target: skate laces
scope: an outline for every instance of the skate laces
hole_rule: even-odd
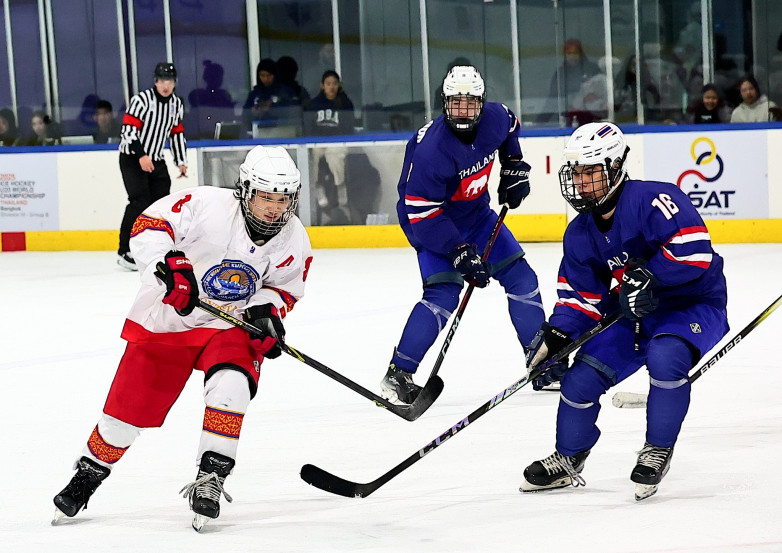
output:
[[[184,486],[180,491],[183,497],[188,499],[192,509],[196,495],[207,498],[216,502],[219,502],[222,493],[228,502],[232,502],[232,498],[224,489],[224,479],[214,472],[207,473],[199,470],[199,475],[195,481]]]
[[[550,476],[557,472],[564,471],[571,479],[571,483],[573,487],[584,486],[586,483],[583,477],[576,471],[575,467],[571,464],[571,460],[575,461],[575,457],[569,457],[563,455],[557,451],[551,455],[540,461]]]
[[[637,452],[638,456],[637,464],[649,467],[657,471],[661,469],[670,453],[671,448],[665,448],[646,444],[641,450]]]

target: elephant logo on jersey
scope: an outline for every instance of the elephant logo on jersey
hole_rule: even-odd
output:
[[[207,270],[201,281],[202,287],[208,296],[216,300],[225,301],[243,300],[252,296],[256,290],[256,283],[260,281],[260,275],[253,267],[241,261],[235,260],[223,260],[220,264]]]
[[[477,199],[486,191],[491,170],[493,163],[493,159],[482,168],[476,172],[463,177],[458,188],[450,200],[454,201],[469,201]],[[469,171],[462,171],[463,174]]]

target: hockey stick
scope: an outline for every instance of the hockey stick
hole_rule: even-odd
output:
[[[706,362],[689,377],[690,382],[693,383],[742,340],[755,328],[782,304],[782,294],[770,305],[736,335],[722,348],[718,351]],[[619,391],[614,394],[612,398],[612,403],[615,407],[624,408],[641,408],[646,407],[648,395],[646,394]]]
[[[409,421],[413,421],[420,417],[433,403],[441,393],[444,385],[443,381],[438,377],[428,382],[410,405],[395,405],[385,399],[285,343],[280,341],[282,351],[300,361],[342,384],[352,390],[384,407],[391,412]],[[252,334],[261,335],[265,333],[253,325],[235,317],[199,299],[198,307],[218,317],[232,325],[239,327]]]
[[[447,334],[427,382],[437,375],[442,364],[445,356],[472,294],[475,288],[475,283],[470,283],[467,288],[458,308]],[[508,210],[508,203],[503,205],[488,241],[482,254],[481,261],[485,263],[497,238]]]
[[[567,357],[589,340],[612,325],[622,317],[621,313],[617,313],[604,319],[542,365],[507,388],[441,434],[418,451],[378,478],[368,483],[359,483],[346,480],[311,464],[307,464],[302,467],[300,475],[304,481],[327,492],[347,497],[366,497],[408,468],[462,430],[539,376],[554,364]]]

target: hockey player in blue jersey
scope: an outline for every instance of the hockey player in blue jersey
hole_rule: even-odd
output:
[[[650,378],[645,443],[631,474],[637,501],[653,495],[670,466],[673,450],[690,402],[689,370],[729,331],[726,312],[727,297],[722,258],[713,250],[708,230],[688,197],[675,184],[629,179],[624,163],[629,149],[620,129],[614,124],[601,122],[582,125],[572,134],[564,150],[564,164],[559,173],[562,195],[579,214],[566,228],[557,286],[558,299],[548,323],[544,323],[527,355],[530,368],[546,360],[608,314],[621,310],[625,317],[586,343],[578,352],[570,369],[566,362],[557,364],[532,383],[535,388],[562,379],[557,419],[555,453],[526,467],[520,490],[526,492],[586,484],[580,474],[590,451],[601,435],[596,423],[600,409],[600,396],[646,364]]]
[[[456,308],[465,280],[483,289],[493,277],[504,287],[508,297],[510,317],[525,352],[544,318],[536,274],[524,258],[524,252],[508,228],[503,226],[485,264],[480,256],[499,216],[489,207],[488,179],[494,162],[498,159],[501,166],[498,200],[515,209],[530,192],[529,177],[530,166],[524,161],[520,145],[520,125],[515,115],[504,105],[485,101],[484,81],[473,66],[456,66],[449,71],[443,82],[443,114],[422,127],[408,142],[398,188],[399,196],[397,208],[400,224],[409,242],[416,249],[423,285],[423,297],[413,308],[381,385],[381,394],[390,401],[401,404],[411,403],[421,389],[412,379],[421,361]]]

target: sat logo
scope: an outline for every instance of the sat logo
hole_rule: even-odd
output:
[[[690,169],[682,172],[676,180],[676,184],[680,188],[687,177],[694,176],[706,183],[716,182],[724,173],[724,165],[721,156],[717,154],[717,150],[713,141],[706,137],[700,137],[694,140],[690,148],[691,156],[697,166],[709,167],[707,173],[713,173],[713,176],[707,176],[699,169]],[[698,190],[700,185],[696,182],[692,186],[692,190],[686,193],[696,209],[719,208],[725,209],[730,208],[730,197],[735,194],[736,190]],[[708,149],[697,155],[698,147],[702,142]],[[709,165],[715,163],[717,165]]]

